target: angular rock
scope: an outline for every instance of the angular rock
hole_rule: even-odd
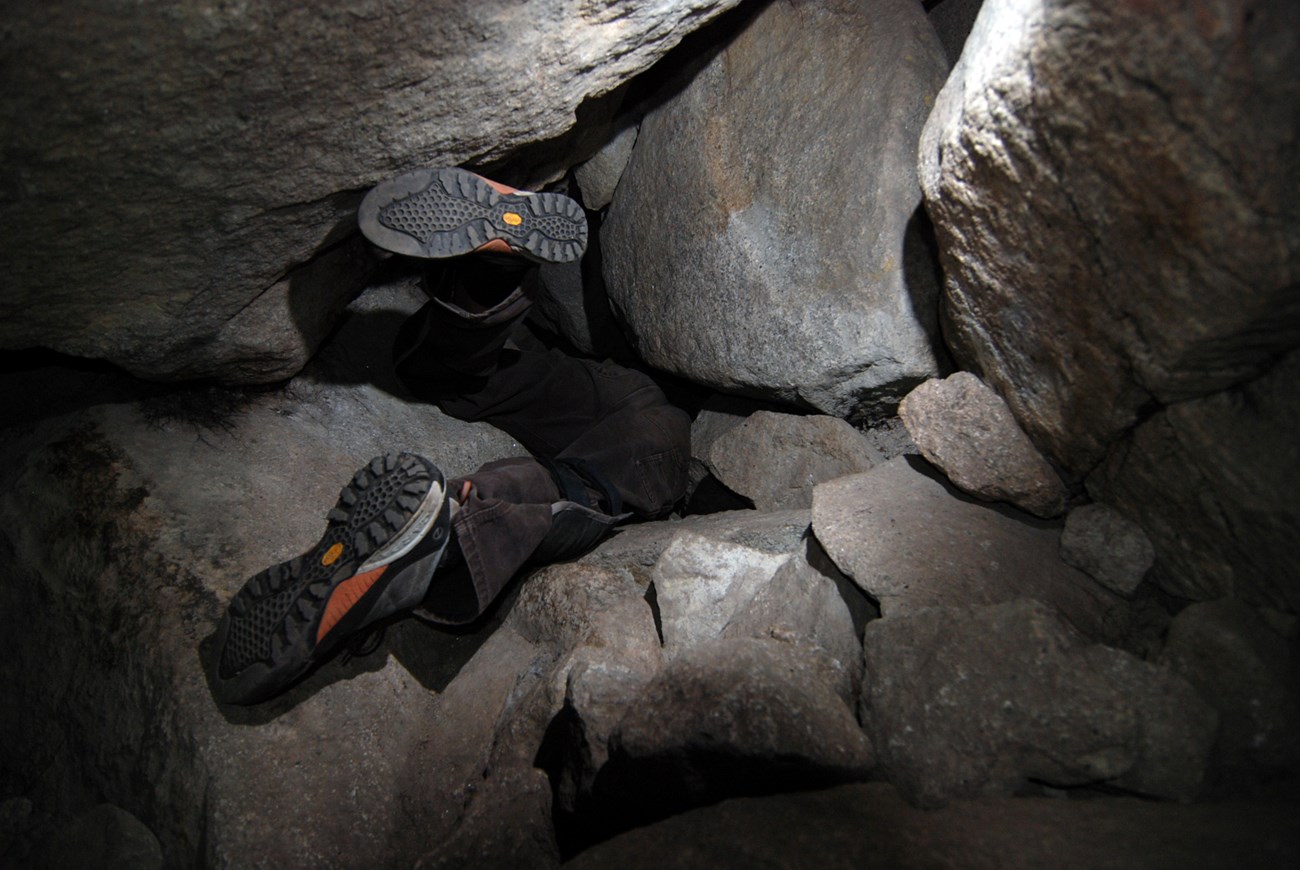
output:
[[[1300,182],[1300,165],[1294,158],[1300,85],[1300,42],[1291,5],[1283,0],[1228,0],[1210,7],[1188,3],[1175,8],[1085,0],[986,0],[922,136],[920,178],[939,241],[946,278],[945,333],[961,367],[977,372],[1004,397],[1033,440],[1074,479],[1084,476],[1153,402],[1170,403],[1216,392],[1260,374],[1280,353],[1300,343],[1300,245],[1300,202],[1291,194]]]
[[[802,549],[776,570],[771,580],[731,617],[722,631],[721,637],[767,637],[790,643],[806,643],[822,649],[840,664],[849,679],[844,696],[848,701],[855,696],[860,682],[861,660],[861,631],[857,626],[866,622],[866,603],[859,590],[835,568],[816,541],[810,535]],[[860,612],[855,614],[846,601],[846,594]]]
[[[1027,438],[1001,397],[970,372],[958,372],[943,380],[933,379],[917,387],[900,402],[898,412],[922,455],[947,475],[958,488],[981,499],[1008,502],[1039,517],[1054,517],[1065,511],[1067,492],[1058,475]]]
[[[967,609],[931,608],[875,621],[867,627],[863,646],[867,674],[861,714],[887,777],[913,804],[938,807],[953,799],[985,795],[1011,796],[1030,779],[1060,786],[1105,782],[1157,796],[1190,800],[1200,791],[1218,722],[1217,715],[1182,677],[1111,648],[1089,644],[1047,605],[1037,601],[1022,600]]]
[[[1084,572],[1112,591],[1129,597],[1133,594],[1154,562],[1156,552],[1141,527],[1107,505],[1091,504],[1072,509],[1067,517],[1060,541],[1060,554],[1064,561]]]
[[[864,474],[850,476],[818,486],[814,492],[813,531],[837,566],[878,603],[885,618],[935,606],[955,607],[992,604],[1020,598],[1034,598],[1051,603],[1088,637],[1116,642],[1129,627],[1129,604],[1058,558],[1059,528],[1007,508],[979,503],[962,496],[920,460],[900,456]]]
[[[757,407],[754,401],[724,394],[715,393],[702,402],[691,427],[691,456],[687,500],[688,511],[695,513],[697,490],[701,499],[717,501],[722,500],[725,506],[699,512],[709,513],[721,510],[753,508],[752,502],[742,496],[727,489],[716,477],[706,458],[713,443],[724,434],[742,423]]]
[[[825,681],[826,658],[772,639],[728,638],[697,645],[670,662],[664,671],[630,707],[612,739],[610,761],[596,788],[610,800],[637,806],[642,815],[650,817],[730,796],[832,784],[863,779],[875,765],[873,750],[851,711]]]
[[[1300,771],[1300,649],[1270,629],[1264,619],[1249,606],[1229,599],[1190,605],[1174,619],[1159,662],[1187,679],[1220,714],[1221,726],[1215,750],[1217,784],[1222,791],[1242,790],[1279,773]]]
[[[426,867],[499,866],[553,867],[558,863],[559,848],[553,817],[572,808],[578,789],[588,787],[595,770],[604,760],[604,742],[622,710],[662,668],[662,655],[653,617],[640,589],[619,572],[565,563],[549,567],[526,579],[505,620],[446,689],[435,726],[424,735],[445,754],[454,753],[458,763],[441,767],[437,779],[461,782],[463,804],[448,833],[420,861]],[[569,678],[596,670],[622,677],[607,687],[616,691],[591,718],[565,733]],[[420,768],[411,775],[428,777],[428,770]]]
[[[1300,612],[1300,573],[1295,568],[1295,529],[1300,528],[1300,452],[1295,435],[1300,429],[1300,397],[1294,387],[1300,377],[1300,351],[1280,359],[1268,374],[1244,386],[1201,399],[1172,405],[1148,419],[1117,447],[1088,480],[1089,494],[1138,521],[1155,546],[1157,558],[1149,580],[1176,597],[1200,601],[1232,596],[1250,604],[1291,613]]]
[[[609,295],[639,353],[653,365],[714,387],[847,417],[878,412],[938,368],[934,348],[937,285],[933,262],[912,219],[920,201],[914,170],[918,134],[947,69],[937,38],[918,3],[818,1],[769,4],[679,93],[647,115],[602,230]]]
[[[849,784],[825,790],[729,800],[623,833],[580,854],[564,866],[573,870],[658,870],[666,866],[805,870],[814,854],[819,866],[841,868],[883,867],[902,868],[964,867],[974,870],[1036,870],[1045,866],[1174,868],[1187,867],[1249,867],[1285,869],[1300,863],[1300,842],[1294,835],[1294,803],[1237,802],[1184,805],[1122,797],[1098,797],[1080,801],[1045,798],[987,798],[956,802],[943,809],[920,810],[908,804],[886,783]]]
[[[0,270],[7,282],[0,308],[0,348],[42,347],[107,360],[148,378],[216,377],[244,382],[283,380],[296,372],[322,338],[355,284],[356,270],[329,263],[338,285],[293,269],[338,245],[352,231],[359,192],[393,172],[429,164],[506,160],[523,146],[554,139],[575,126],[575,109],[647,68],[692,30],[735,4],[735,0],[616,0],[612,3],[560,0],[521,4],[496,0],[466,5],[454,14],[426,14],[406,0],[395,3],[200,6],[109,6],[89,0],[71,0],[12,8],[6,15],[6,88],[0,102],[0,126],[11,132],[6,151],[6,194],[0,202]]]
[[[559,850],[551,820],[552,791],[546,772],[532,767],[512,767],[485,775],[477,788],[474,800],[452,834],[413,865],[419,870],[456,870],[467,867],[510,867],[522,870],[551,870],[559,865]]]
[[[645,640],[639,653],[629,655],[627,649],[612,645],[609,640],[627,637],[627,631],[594,638],[575,653],[568,664],[564,706],[560,716],[561,732],[552,731],[547,739],[564,741],[561,745],[543,746],[539,754],[559,770],[555,789],[559,809],[572,813],[580,810],[582,801],[590,797],[597,777],[608,758],[610,739],[630,705],[662,670],[663,660],[651,612],[643,601],[636,609],[629,605],[615,609],[609,616],[639,623],[635,636]]]
[[[689,532],[717,541],[735,544],[773,555],[784,556],[798,548],[809,527],[810,515],[808,510],[792,510],[764,513],[748,510],[736,510],[706,515],[694,515],[675,520],[634,525],[622,528],[613,537],[579,560],[583,564],[599,565],[627,572],[644,589],[652,582],[653,569],[664,552],[680,533]]]
[[[790,560],[790,555],[772,555],[743,546],[706,538],[690,532],[680,532],[664,551],[654,568],[653,577],[655,596],[660,612],[665,657],[670,660],[700,643],[717,638],[731,620],[772,578],[779,568]]]
[[[758,511],[811,507],[813,488],[816,484],[849,474],[866,471],[883,461],[882,457],[856,429],[842,419],[821,415],[804,416],[764,411],[757,411],[713,441],[705,455],[708,465],[720,481],[731,490],[751,500]]]
[[[583,163],[574,168],[574,178],[580,190],[584,207],[597,212],[609,205],[613,198],[615,189],[630,158],[638,133],[637,125],[629,124],[622,128],[595,154]]]

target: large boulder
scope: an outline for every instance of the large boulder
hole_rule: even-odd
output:
[[[918,2],[806,0],[768,4],[682,91],[647,115],[602,230],[608,291],[640,354],[651,364],[723,390],[782,401],[846,418],[890,405],[938,368],[933,347],[937,285],[931,256],[912,220],[921,200],[915,174],[916,146],[922,124],[948,69],[937,39]]]
[[[1227,0],[1221,3],[1119,4],[1098,0],[987,0],[927,124],[921,144],[921,185],[937,231],[946,279],[945,332],[962,367],[977,371],[1004,396],[1035,442],[1077,479],[1096,464],[1119,435],[1158,403],[1175,402],[1223,389],[1255,376],[1300,339],[1300,202],[1293,194],[1300,182],[1295,142],[1300,132],[1300,33],[1288,0]]]
[[[5,90],[0,100],[0,125],[6,130],[4,195],[0,199],[1,348],[43,347],[107,360],[148,378],[218,377],[235,382],[268,382],[294,375],[319,344],[368,263],[361,246],[339,245],[352,231],[360,192],[390,173],[426,164],[498,161],[529,144],[553,140],[575,126],[575,108],[618,87],[736,0],[543,0],[526,4],[497,0],[442,8],[409,3],[212,4],[195,2],[108,4],[85,0],[18,5],[5,11]],[[294,270],[320,254],[330,261],[318,270]]]

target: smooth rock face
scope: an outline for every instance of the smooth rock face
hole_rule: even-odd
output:
[[[615,189],[629,161],[638,133],[638,127],[632,123],[620,129],[597,153],[574,169],[574,178],[580,190],[584,207],[594,211],[604,209],[612,201]]]
[[[945,332],[962,367],[978,372],[1008,400],[1018,420],[1058,466],[1081,478],[1151,402],[1170,403],[1217,391],[1259,374],[1280,352],[1300,342],[1300,245],[1295,244],[1300,220],[1300,165],[1294,158],[1300,85],[1300,35],[1294,26],[1294,5],[1283,0],[1229,0],[1214,4],[1118,4],[1097,0],[987,0],[926,126],[921,145],[920,181],[937,231],[946,278]]]
[[[242,382],[270,382],[293,375],[323,338],[340,306],[356,288],[362,264],[332,263],[329,279],[291,271],[352,233],[360,192],[392,173],[428,164],[491,163],[529,144],[555,139],[575,125],[575,107],[618,86],[662,56],[687,33],[735,4],[735,0],[568,0],[460,2],[432,9],[406,0],[391,3],[199,4],[107,5],[89,0],[22,4],[6,11],[5,93],[0,100],[0,124],[8,133],[0,214],[0,273],[6,276],[0,307],[0,348],[42,347],[111,361],[147,378],[217,377]]]
[[[915,389],[899,404],[898,413],[923,456],[947,475],[959,489],[986,500],[1007,501],[1038,516],[1051,517],[1064,513],[1067,493],[1063,482],[1024,433],[1000,396],[970,372],[958,372],[942,380],[929,380]]]
[[[932,342],[936,320],[934,267],[919,235],[906,232],[920,201],[915,175],[916,146],[921,127],[947,70],[941,47],[918,2],[808,0],[768,5],[683,91],[647,115],[603,227],[606,278],[612,303],[629,328],[631,342],[650,364],[717,388],[812,408],[845,418],[896,403],[909,388],[937,371]]]
[[[861,714],[889,780],[915,805],[940,806],[953,799],[981,795],[1011,795],[1030,778],[1059,786],[1108,781],[1150,795],[1189,800],[1199,793],[1219,717],[1183,678],[1106,646],[1090,645],[1042,602],[1021,600],[963,610],[941,607],[878,620],[868,625],[864,640],[866,679]]]
[[[1073,509],[1067,516],[1060,543],[1060,553],[1063,560],[1087,574],[1109,589],[1123,595],[1132,595],[1154,562],[1155,551],[1141,527],[1106,505],[1090,504]]]
[[[1025,515],[966,500],[939,480],[916,469],[906,457],[898,457],[868,472],[821,484],[814,492],[813,532],[839,568],[879,603],[882,616],[904,615],[925,607],[983,605],[1032,597],[1053,603],[1081,632],[1094,639],[1114,640],[1127,629],[1128,604],[1058,558],[1059,530]]]
[[[1300,612],[1300,572],[1296,568],[1295,531],[1300,525],[1300,443],[1295,436],[1300,430],[1300,355],[1299,351],[1281,359],[1267,375],[1240,387],[1201,399],[1172,405],[1145,422],[1118,446],[1087,482],[1095,500],[1108,503],[1138,521],[1156,548],[1157,561],[1148,578],[1170,594],[1190,600],[1212,600],[1226,596],[1291,613]]]
[[[883,461],[883,456],[856,430],[842,419],[821,415],[802,416],[758,410],[740,424],[715,439],[705,453],[707,463],[718,479],[729,489],[751,500],[757,510],[764,511],[811,507],[814,485],[845,475],[866,471]]]
[[[1160,662],[1185,677],[1220,714],[1221,722],[1215,760],[1219,789],[1230,792],[1260,780],[1261,775],[1300,771],[1300,648],[1272,631],[1261,616],[1247,605],[1229,599],[1189,605],[1172,622]]]

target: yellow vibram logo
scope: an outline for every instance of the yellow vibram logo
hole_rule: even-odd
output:
[[[522,222],[522,216],[513,212],[507,212],[502,215],[503,222],[511,226],[519,226]]]
[[[335,563],[340,557],[344,551],[344,547],[343,543],[334,543],[322,557],[321,562],[322,566],[329,566]]]

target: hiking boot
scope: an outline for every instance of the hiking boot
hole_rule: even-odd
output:
[[[521,191],[458,168],[419,169],[380,183],[367,194],[358,210],[358,221],[363,234],[379,247],[399,254],[428,259],[444,258],[485,251],[517,254],[538,262],[562,263],[577,260],[585,249],[588,230],[584,211],[578,203],[562,194]]]
[[[217,631],[212,687],[219,702],[250,705],[281,693],[369,626],[420,604],[451,537],[448,500],[442,471],[422,457],[403,453],[377,457],[355,474],[327,516],[328,526],[322,539],[307,553],[252,576],[231,601]]]

